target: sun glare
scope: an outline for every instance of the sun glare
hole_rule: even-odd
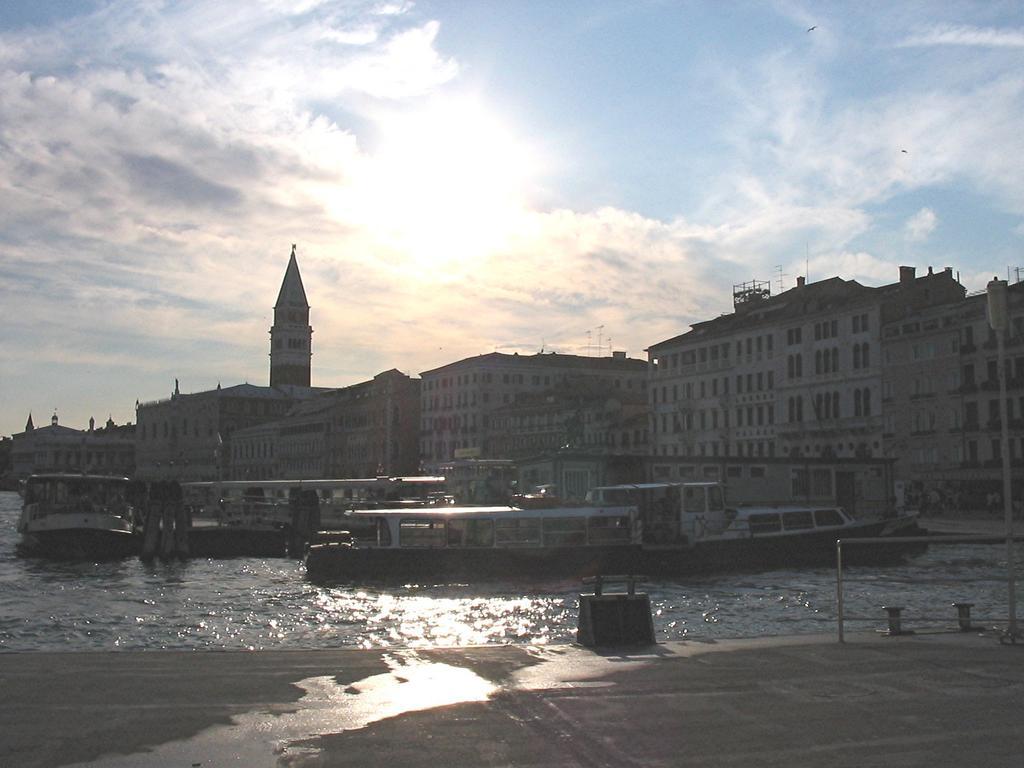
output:
[[[426,271],[454,272],[501,246],[514,235],[527,203],[527,190],[536,166],[532,151],[493,116],[475,103],[447,101],[415,114],[397,115],[383,126],[380,147],[367,164],[364,190],[370,192],[362,201],[363,212],[384,244]]]

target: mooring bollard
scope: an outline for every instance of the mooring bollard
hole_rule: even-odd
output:
[[[970,613],[974,603],[954,602],[953,605],[957,608],[958,616],[958,622],[960,630],[964,632],[972,631],[974,628],[971,623]]]
[[[901,612],[904,607],[888,606],[882,606],[888,615],[888,634],[892,636],[904,634],[901,625]]]
[[[580,644],[591,647],[603,646],[651,645],[655,642],[649,595],[636,592],[636,582],[644,580],[642,576],[629,575],[625,576],[600,576],[584,579],[584,584],[593,584],[594,594],[580,594],[577,640]],[[605,592],[607,583],[626,583],[626,592]]]

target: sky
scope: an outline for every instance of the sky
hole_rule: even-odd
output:
[[[243,4],[201,0],[4,0],[0,10],[0,435],[20,432],[28,417],[83,429],[89,420],[135,421],[135,403],[169,397],[177,378],[183,393],[242,383],[268,384],[271,313],[293,242],[312,312],[314,385],[339,388],[395,367],[410,375],[487,351],[607,354],[613,349],[644,358],[644,349],[732,308],[732,286],[752,280],[771,282],[773,294],[791,288],[800,274],[812,281],[838,276],[876,286],[897,281],[899,265],[952,267],[969,291],[1024,266],[1024,8],[1021,2],[728,2],[251,0]]]

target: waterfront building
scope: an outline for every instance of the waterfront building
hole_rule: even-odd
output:
[[[419,464],[417,427],[419,420],[419,381],[393,369],[379,374],[371,380],[346,387],[321,391],[317,396],[295,405],[280,419],[236,431],[232,438],[229,475],[233,479],[285,479],[352,478],[417,474]]]
[[[648,411],[645,393],[641,390],[614,390],[606,384],[599,386],[580,384],[574,394],[556,389],[538,393],[530,392],[518,394],[512,404],[495,409],[490,422],[493,434],[491,445],[494,454],[510,459],[519,459],[562,449],[585,450],[603,454],[621,454],[646,455],[648,449],[647,436]]]
[[[377,374],[372,380],[331,391],[326,397],[331,403],[328,413],[331,429],[327,444],[328,470],[334,478],[413,475],[419,473],[420,465],[418,430],[420,419],[421,381],[394,369]]]
[[[553,353],[530,355],[508,354],[494,352],[467,358],[421,373],[421,408],[422,418],[420,448],[423,462],[428,469],[458,458],[503,458],[497,446],[499,431],[491,422],[495,410],[515,404],[516,396],[548,392],[568,396],[586,393],[592,385],[604,384],[611,392],[643,392],[646,386],[647,366],[646,361],[627,358],[623,351],[607,357],[576,356]]]
[[[327,411],[329,407],[323,393],[292,405],[280,419],[237,430],[232,436],[226,476],[233,480],[310,479],[328,477],[326,441],[329,430]]]
[[[882,327],[884,437],[887,445],[886,454],[894,459],[897,494],[910,506],[982,509],[992,507],[993,495],[1002,493],[1002,457],[997,340],[987,321],[987,295],[982,291],[936,306],[897,308]],[[1010,284],[1008,294],[1011,321],[1005,345],[1007,405],[1009,421],[1011,465],[1014,473],[1014,497],[1019,499],[1024,488],[1019,461],[1024,457],[1024,282]]]
[[[96,428],[94,419],[90,418],[88,430],[79,430],[60,425],[56,412],[47,426],[35,427],[30,413],[24,431],[13,435],[11,441],[11,474],[14,478],[22,480],[35,473],[49,472],[86,473],[131,476],[135,470],[135,427],[131,424],[117,425],[109,418],[104,427]]]
[[[170,398],[139,404],[137,408],[137,451],[138,473],[142,479],[190,481],[223,479],[230,476],[231,441],[236,431],[281,418],[297,403],[316,395],[319,390],[307,387],[269,387],[245,384],[188,394],[180,392],[177,383]]]
[[[912,267],[902,267],[899,282],[875,288],[835,277],[812,284],[799,277],[796,287],[773,297],[766,283],[749,283],[734,288],[734,312],[692,326],[691,331],[649,347],[650,373],[651,440],[653,457],[777,459],[781,458],[864,459],[885,456],[881,407],[882,365],[880,358],[881,323],[894,313],[957,301],[964,292],[949,270],[916,278]],[[678,471],[686,471],[685,463],[672,462]]]

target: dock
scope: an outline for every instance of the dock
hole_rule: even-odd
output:
[[[576,645],[538,647],[499,646],[447,649],[208,651],[0,654],[0,764],[28,768],[46,766],[290,766],[392,765],[397,766],[604,766],[787,766],[1020,766],[1024,757],[1019,714],[1024,695],[1024,644],[1002,644],[992,633],[942,633],[892,637],[866,632],[848,636],[846,644],[822,635],[716,641],[691,641],[598,652]]]

